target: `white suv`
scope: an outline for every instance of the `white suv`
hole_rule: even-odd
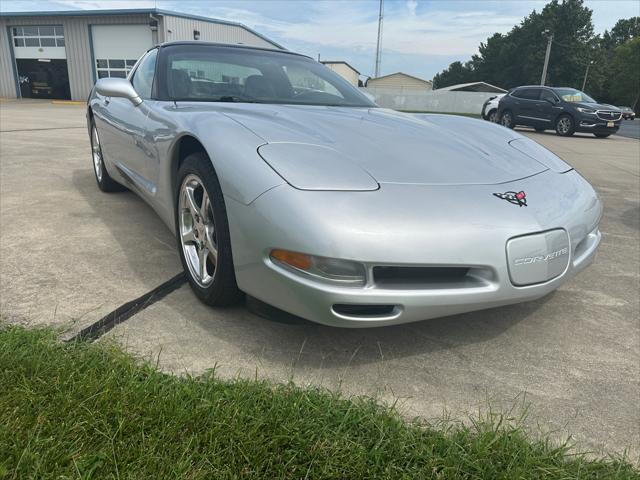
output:
[[[497,111],[498,113],[498,106],[500,99],[506,94],[499,94],[499,95],[491,97],[483,104],[481,115],[483,119],[496,123],[498,122]]]

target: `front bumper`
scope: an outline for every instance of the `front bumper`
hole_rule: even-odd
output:
[[[592,262],[601,238],[597,226],[603,209],[593,189],[574,171],[564,174],[548,172],[508,185],[431,186],[382,185],[379,192],[301,192],[285,186],[275,188],[247,207],[228,200],[236,277],[240,288],[251,296],[287,312],[318,323],[342,327],[366,327],[391,325],[462,313],[532,300],[550,293]],[[506,249],[507,242],[515,237],[551,230],[562,229],[568,234],[570,249],[566,270],[550,280],[526,286],[515,286],[510,278]],[[358,261],[365,265],[368,273],[366,285],[362,287],[339,286],[298,274],[271,261],[268,254],[272,247]],[[372,272],[376,266],[469,267],[471,274],[466,278],[452,282],[390,285],[377,282]],[[496,190],[527,189],[529,205],[524,209],[492,196]],[[552,196],[534,192],[543,186],[563,194]],[[415,208],[416,204],[438,206],[430,209]],[[346,305],[358,307],[355,311],[342,308]],[[476,198],[475,203],[469,203],[467,197]],[[377,311],[369,306],[386,307]]]
[[[576,123],[575,131],[581,132],[611,134],[615,134],[621,126],[621,119],[614,121],[606,121],[593,117],[585,117],[581,118]]]

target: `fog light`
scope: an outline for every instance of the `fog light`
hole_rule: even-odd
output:
[[[366,282],[366,274],[364,265],[353,261],[316,256],[310,255],[278,249],[275,249],[270,252],[270,258],[278,264],[286,266],[304,274],[337,283],[342,284],[347,284],[353,286],[363,286]]]

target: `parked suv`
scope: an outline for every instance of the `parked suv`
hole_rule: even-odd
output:
[[[494,123],[498,123],[498,110],[499,102],[505,94],[499,94],[499,95],[491,97],[485,101],[482,108],[481,115],[483,119]]]
[[[598,104],[595,100],[579,90],[563,87],[525,86],[513,89],[499,101],[498,114],[502,125],[509,128],[513,128],[517,125],[524,125],[534,127],[538,132],[553,128],[560,136],[570,136],[577,132],[587,132],[592,133],[597,137],[604,138],[618,131],[621,123],[622,113],[616,106]]]

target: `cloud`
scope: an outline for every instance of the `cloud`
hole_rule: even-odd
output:
[[[96,10],[103,9],[125,9],[148,8],[153,8],[156,3],[152,0],[86,0],[56,0],[55,3],[66,7],[72,9]]]
[[[339,47],[356,51],[374,51],[376,42],[378,15],[378,0],[353,0],[346,2],[318,0],[279,1],[275,0],[249,1],[231,1],[107,0],[54,0],[55,4],[68,8],[97,9],[149,8],[154,6],[226,19],[243,23],[274,38],[285,45],[315,45],[315,49]],[[386,52],[422,55],[469,55],[475,52],[479,44],[495,31],[505,32],[521,20],[521,16],[505,15],[497,9],[467,11],[453,10],[450,5],[458,2],[437,2],[436,8],[425,8],[435,2],[420,2],[413,0],[394,2],[386,0],[383,33],[383,47]]]
[[[41,0],[33,1],[1,0],[3,10],[104,9],[146,8],[153,7],[225,19],[242,23],[266,35],[290,49],[315,56],[320,52],[324,58],[347,60],[364,73],[371,72],[376,42],[379,0],[156,0]],[[548,0],[516,0],[512,1],[476,0],[439,1],[435,0],[385,0],[382,69],[384,74],[401,69],[428,78],[454,60],[466,60],[477,50],[480,43],[496,32],[506,33],[534,9],[540,10]],[[637,0],[586,0],[585,5],[594,10],[593,17],[598,32],[612,27],[617,19],[637,15]]]
[[[407,0],[407,1],[406,5],[409,12],[409,15],[414,16],[416,15],[416,13],[418,5],[418,1],[416,0]]]

